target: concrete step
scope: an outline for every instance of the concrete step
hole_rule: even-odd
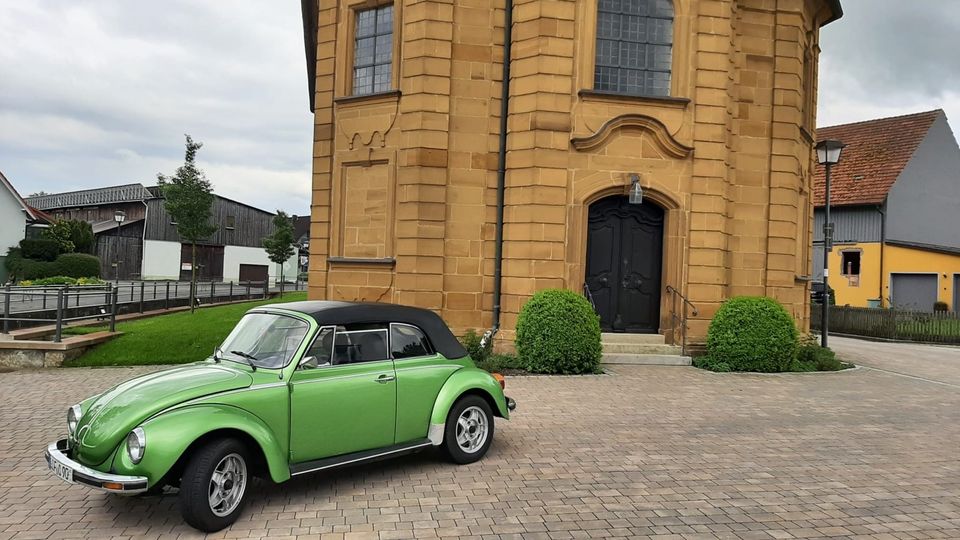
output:
[[[603,353],[601,362],[602,364],[623,365],[651,365],[674,366],[688,366],[692,365],[691,357],[676,355],[642,354],[627,354]]]
[[[622,343],[661,345],[665,343],[665,337],[661,334],[647,334],[625,333],[602,333],[601,338],[601,342],[605,344]]]
[[[603,342],[603,353],[624,354],[648,354],[677,355],[681,355],[681,347],[672,345],[661,344],[629,343],[615,343]]]

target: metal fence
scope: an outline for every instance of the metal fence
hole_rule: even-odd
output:
[[[23,328],[51,323],[55,326],[54,341],[59,342],[62,336],[62,328],[65,323],[82,320],[109,320],[110,330],[114,331],[116,314],[168,309],[189,304],[191,282],[167,281],[138,281],[97,285],[53,286],[5,286],[0,292],[2,299],[2,331],[5,335],[15,328]],[[202,304],[243,299],[266,298],[269,292],[269,282],[197,282],[195,298],[197,303]]]
[[[888,309],[830,306],[830,333],[844,334],[902,341],[910,341],[941,344],[960,344],[960,314],[952,312],[922,312]],[[811,330],[820,331],[822,304],[812,304],[811,309]]]

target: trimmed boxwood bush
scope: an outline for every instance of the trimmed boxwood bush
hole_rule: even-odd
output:
[[[28,259],[47,261],[54,261],[60,253],[60,248],[57,240],[42,238],[25,238],[19,242],[21,256]]]
[[[726,301],[717,312],[710,325],[707,337],[707,350],[708,358],[702,363],[726,368],[733,371],[778,372],[789,371],[797,355],[798,343],[798,332],[791,315],[775,300],[763,297],[738,297]]]
[[[55,275],[59,275],[77,278],[86,277],[100,277],[100,260],[97,256],[81,253],[68,253],[58,257],[55,262],[58,271]]]
[[[595,373],[600,371],[599,366],[602,352],[599,320],[588,300],[579,294],[568,290],[553,289],[538,292],[523,306],[518,317],[515,342],[520,364],[527,370],[534,373],[561,374]]]

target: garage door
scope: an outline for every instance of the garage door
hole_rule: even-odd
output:
[[[932,312],[938,296],[938,276],[934,274],[893,274],[891,283],[892,303],[895,308],[900,309],[917,311]]]
[[[268,265],[239,264],[239,281],[244,282],[250,281],[257,282],[262,282],[268,280]]]

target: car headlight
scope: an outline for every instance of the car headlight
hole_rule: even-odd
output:
[[[139,426],[129,433],[126,439],[126,447],[128,455],[134,464],[138,464],[142,459],[144,454],[146,441],[144,431]]]
[[[76,404],[68,409],[67,417],[68,431],[71,436],[76,430],[79,420],[82,416],[82,412],[79,404]]]

